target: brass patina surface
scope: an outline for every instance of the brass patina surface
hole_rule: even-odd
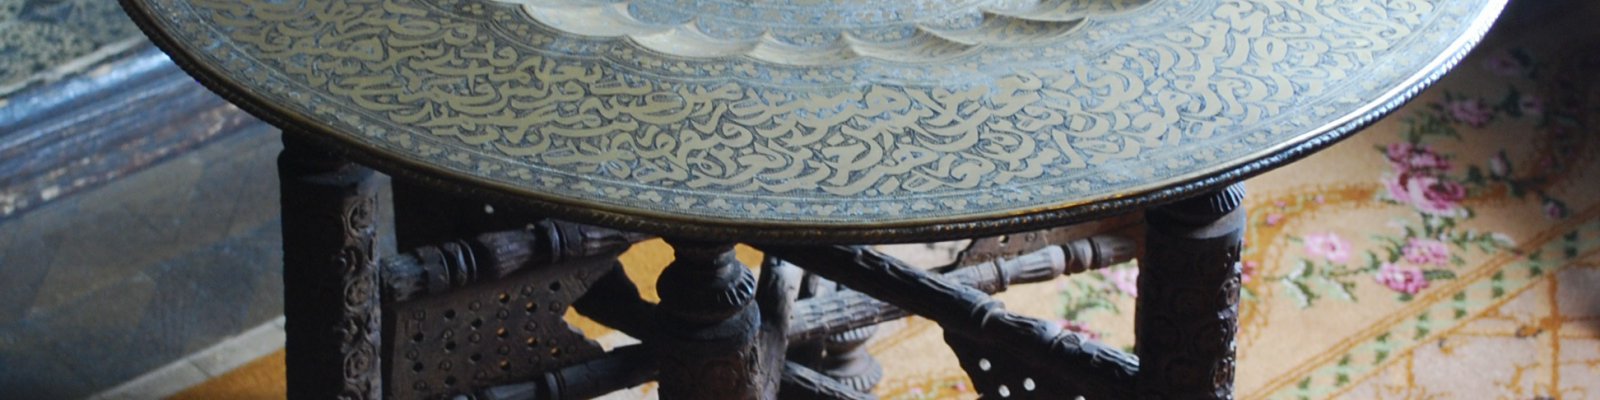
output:
[[[432,0],[123,0],[137,21],[192,74],[262,117],[338,142],[383,170],[440,182],[459,182],[499,198],[521,198],[584,221],[655,232],[742,239],[899,241],[1023,229],[1126,210],[1221,186],[1323,147],[1388,111],[1454,64],[1483,34],[1506,0]]]

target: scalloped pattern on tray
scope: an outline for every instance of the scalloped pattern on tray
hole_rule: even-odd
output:
[[[843,57],[816,63],[750,55],[676,54],[645,46],[649,34],[577,35],[542,21],[529,5],[483,0],[140,0],[171,36],[218,76],[302,120],[316,120],[335,135],[400,160],[424,164],[465,179],[508,188],[544,200],[586,204],[631,215],[808,226],[937,223],[1004,216],[1113,199],[1186,182],[1258,159],[1344,125],[1446,68],[1485,30],[1503,0],[1247,0],[1046,1],[1068,11],[1048,24],[1074,23],[1046,40],[977,45],[914,63],[887,57]],[[1029,9],[1023,6],[973,2],[906,4],[905,22],[953,12]],[[751,52],[771,41],[815,51],[832,48],[840,40],[879,43],[917,39],[858,39],[845,28],[816,25],[844,36],[792,41],[764,32]],[[720,32],[715,17],[682,33],[719,41],[741,36]],[[682,30],[682,19],[648,18],[629,11],[635,20]],[[793,1],[793,10],[827,9],[834,1]],[[591,2],[541,3],[540,9],[583,8]],[[622,2],[596,6],[621,15]]]
[[[847,63],[863,57],[902,63],[926,63],[943,61],[991,46],[1042,46],[1058,43],[1089,17],[1135,9],[1153,0],[1056,0],[1034,1],[1001,0],[931,1],[821,1],[605,0],[580,1],[495,0],[521,5],[531,18],[559,33],[604,38],[624,38],[637,47],[677,57],[700,58],[744,56],[756,61],[787,65],[817,65]]]

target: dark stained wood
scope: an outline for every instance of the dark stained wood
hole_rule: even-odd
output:
[[[762,270],[777,269],[796,272],[805,289],[795,288],[797,297],[804,296],[802,302],[810,305],[796,304],[792,306],[810,315],[793,315],[787,319],[795,324],[788,326],[789,339],[793,339],[786,354],[789,361],[824,375],[858,391],[870,392],[883,375],[881,365],[861,346],[876,333],[876,319],[855,319],[849,327],[835,325],[840,331],[819,333],[818,329],[802,328],[799,332],[811,333],[807,336],[796,336],[794,327],[808,324],[815,326],[824,321],[833,322],[828,318],[840,316],[818,314],[820,302],[827,305],[846,306],[834,301],[840,294],[848,298],[844,301],[871,302],[898,311],[891,306],[849,290],[834,282],[803,271],[789,263],[773,257],[767,257]]]
[[[1147,248],[1140,264],[1135,334],[1141,365],[1137,388],[1139,398],[1181,399],[1231,399],[1234,373],[1235,339],[1240,282],[1239,258],[1245,215],[1242,205],[1243,185],[1236,184],[1219,191],[1151,210],[1147,215]]]
[[[978,289],[958,284],[913,267],[867,247],[851,246],[804,247],[770,245],[760,247],[769,255],[787,260],[812,272],[939,323],[948,333],[973,341],[980,341],[1029,366],[1043,379],[1054,379],[1071,385],[1078,392],[1095,399],[1123,399],[1132,397],[1138,362],[1129,355],[1060,328],[1053,323],[1023,316],[1004,310],[1002,305]]]
[[[1132,240],[1120,236],[1098,235],[1070,241],[1059,246],[1047,247],[1025,255],[992,260],[962,267],[941,269],[943,278],[990,294],[1004,291],[1010,285],[1046,281],[1060,275],[1102,268],[1130,260],[1135,254]],[[843,289],[828,291],[821,295],[799,300],[795,307],[794,322],[789,331],[791,340],[804,341],[846,331],[853,328],[905,317],[907,313],[895,305],[879,300],[859,291]]]
[[[756,383],[760,388],[759,394],[761,399],[778,399],[789,346],[787,333],[791,320],[791,309],[799,293],[803,271],[785,263],[778,262],[774,258],[768,257],[763,260],[761,272],[757,282],[756,305],[759,312],[759,323],[756,348]]]
[[[1142,212],[1132,212],[1102,219],[1041,230],[973,239],[951,265],[956,266],[971,265],[1003,258],[1009,258],[1031,253],[1050,246],[1058,246],[1096,235],[1102,235],[1114,232],[1124,236],[1137,238],[1139,232],[1130,232],[1142,227]]]
[[[285,149],[279,159],[284,250],[284,277],[286,328],[287,394],[291,399],[324,399],[381,400],[379,345],[379,290],[375,245],[375,214],[378,191],[374,172],[329,152],[300,142],[295,134],[284,135]]]
[[[613,391],[640,385],[655,378],[657,371],[656,363],[649,350],[643,345],[633,345],[617,348],[603,357],[542,374],[539,378],[526,382],[489,387],[470,394],[451,398],[451,400],[579,400],[597,397]]]
[[[498,279],[486,279],[468,286],[402,302],[384,303],[385,312],[395,318],[397,323],[393,331],[384,333],[387,347],[384,357],[393,362],[385,366],[385,392],[388,400],[427,400],[474,392],[479,389],[517,382],[540,380],[548,373],[605,357],[604,349],[562,319],[569,306],[617,262],[612,257],[602,256],[565,261],[530,269]],[[563,387],[572,382],[561,382],[551,390],[564,391]]]
[[[616,255],[648,236],[553,220],[541,220],[522,229],[478,234],[467,240],[456,240],[432,246],[421,246],[383,261],[384,301],[405,301],[415,297],[466,286],[476,282],[498,279],[519,271],[551,265],[575,259]]]
[[[784,365],[779,399],[784,400],[877,400],[877,397],[868,392],[859,391],[840,382],[830,377],[794,362],[789,362]]]
[[[735,259],[732,243],[711,243],[668,239],[675,250],[676,258],[662,273],[656,285],[661,301],[657,308],[658,335],[650,345],[657,350],[661,364],[660,393],[663,400],[769,400],[776,398],[778,371],[764,369],[763,357],[781,357],[774,354],[762,355],[764,348],[759,338],[761,311],[754,303],[756,281],[750,271]]]
[[[866,325],[828,336],[825,340],[825,353],[819,364],[818,371],[857,391],[870,393],[883,376],[882,366],[867,350],[864,345],[877,332],[877,325]]]

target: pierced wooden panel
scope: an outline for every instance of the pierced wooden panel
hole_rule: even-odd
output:
[[[384,359],[386,398],[393,400],[436,399],[489,386],[532,379],[541,373],[596,358],[603,354],[602,348],[562,319],[567,308],[615,262],[613,258],[601,257],[563,263],[512,275],[501,280],[464,288],[439,295],[386,306],[385,349]]]

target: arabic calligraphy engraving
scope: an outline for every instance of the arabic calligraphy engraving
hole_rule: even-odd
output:
[[[1066,10],[1043,26],[1073,25],[1042,40],[991,43],[969,39],[957,53],[906,46],[894,50],[914,55],[833,56],[824,62],[705,49],[659,52],[643,40],[575,34],[539,21],[538,12],[579,9],[599,2],[572,0],[543,8],[485,0],[306,0],[284,4],[263,0],[147,0],[167,16],[172,30],[231,80],[387,153],[540,195],[635,210],[749,220],[871,223],[921,218],[1003,214],[1108,196],[1181,178],[1283,145],[1399,86],[1446,48],[1492,0],[1255,0],[1053,0],[1039,3]],[[652,23],[682,20],[646,17],[645,3],[664,10],[693,2],[609,2],[609,13]],[[833,51],[842,36],[779,39],[809,57]],[[738,37],[735,17],[701,19],[693,34],[707,38]],[[939,2],[906,2],[903,21],[947,11]],[[846,2],[807,0],[782,2],[789,12],[828,10]],[[1024,9],[1010,1],[973,1],[949,6],[968,11],[979,5]],[[848,40],[868,44],[918,39],[862,35]],[[745,2],[702,1],[727,7]]]

